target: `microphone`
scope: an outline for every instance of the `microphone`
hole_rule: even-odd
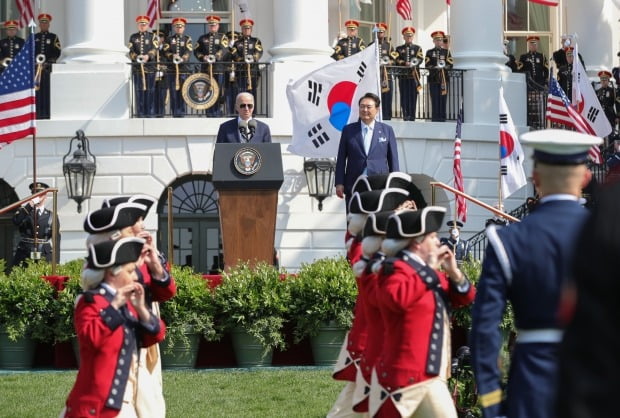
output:
[[[249,127],[250,133],[253,134],[255,133],[257,125],[257,121],[254,119],[252,119],[248,121],[247,124]]]
[[[239,124],[239,129],[241,133],[246,134],[248,130],[248,121],[244,120],[240,120],[238,126]]]

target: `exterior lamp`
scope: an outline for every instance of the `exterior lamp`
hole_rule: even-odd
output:
[[[81,214],[81,205],[83,201],[90,198],[96,169],[96,157],[90,152],[88,139],[82,130],[78,130],[75,137],[71,138],[69,151],[63,158],[63,172],[67,187],[68,197],[77,202],[77,212]],[[77,141],[76,148],[72,155],[72,159],[68,160],[73,148],[74,141]]]
[[[326,198],[332,195],[332,191],[334,187],[336,162],[334,159],[320,158],[318,159],[310,159],[304,160],[304,171],[308,186],[308,192],[311,197],[315,197],[319,202],[318,207],[319,211],[323,209],[322,201]]]

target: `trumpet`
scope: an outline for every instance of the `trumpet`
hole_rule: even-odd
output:
[[[437,62],[437,66],[440,70],[441,69],[445,68],[446,64],[445,60],[440,60]]]
[[[418,66],[421,63],[421,59],[417,57],[415,57],[410,61],[410,65],[414,67]]]
[[[387,56],[382,56],[381,59],[381,64],[384,65],[389,65],[389,57]]]
[[[173,57],[173,62],[176,66],[177,65],[183,62],[183,58],[177,54],[176,53]]]
[[[250,54],[246,54],[244,58],[245,63],[247,63],[249,64],[254,62],[254,57]]]
[[[216,62],[216,58],[215,55],[211,54],[206,57],[206,62],[210,64],[214,63]]]
[[[145,73],[144,64],[146,61],[146,59],[144,55],[137,55],[136,60],[140,65],[142,84],[142,90],[145,91],[146,89],[146,80]]]
[[[9,57],[8,57],[2,60],[2,66],[6,68],[7,67],[9,66],[13,59]]]
[[[46,58],[45,54],[41,54],[43,53],[36,55],[36,63],[38,64],[42,64],[46,62]]]
[[[173,58],[173,62],[175,65],[176,76],[175,83],[175,89],[176,91],[180,90],[180,77],[179,64],[183,62],[183,60],[178,54],[174,54]]]
[[[136,59],[137,62],[141,64],[144,64],[146,61],[146,59],[144,55],[138,55]]]

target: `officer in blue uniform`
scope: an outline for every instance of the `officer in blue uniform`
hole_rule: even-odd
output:
[[[498,229],[492,225],[486,230],[489,241],[484,260],[476,298],[472,311],[473,320],[470,340],[472,351],[472,362],[484,417],[507,416],[511,418],[555,418],[553,410],[557,365],[557,354],[563,331],[558,319],[558,309],[561,289],[569,273],[573,249],[588,212],[579,202],[581,190],[592,177],[586,166],[588,148],[603,142],[600,138],[565,130],[542,130],[523,134],[521,142],[534,148],[533,182],[541,197],[534,211],[521,222]],[[499,325],[508,301],[512,303],[517,331],[516,343],[512,356],[506,398],[502,393],[498,356],[502,341]]]

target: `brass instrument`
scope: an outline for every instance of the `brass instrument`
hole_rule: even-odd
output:
[[[145,73],[144,64],[146,60],[143,55],[138,55],[136,59],[136,61],[140,64],[142,83],[142,90],[146,92],[146,80]]]
[[[253,89],[252,83],[251,72],[251,65],[254,61],[254,59],[252,55],[248,54],[246,54],[244,58],[246,64],[248,83],[247,82],[247,87],[248,91]]]
[[[34,80],[35,84],[35,90],[39,91],[40,87],[40,82],[42,74],[43,68],[43,64],[45,63],[46,59],[46,58],[45,54],[38,54],[36,57],[37,68],[35,74]]]
[[[418,67],[421,62],[421,58],[415,57],[410,61],[410,65],[413,69],[412,70],[412,75],[414,79],[416,82],[416,89],[418,92],[422,90],[422,87],[420,77],[418,70]]]
[[[440,87],[441,85],[441,95],[446,95],[447,93],[447,84],[445,72],[445,68],[446,64],[445,60],[439,60],[437,66],[440,70],[440,74],[441,82]]]
[[[211,54],[206,57],[206,62],[210,64],[212,64],[216,62],[216,58],[215,55]]]
[[[437,66],[440,70],[441,69],[445,68],[446,64],[445,60],[439,60],[437,64]]]
[[[175,83],[175,90],[180,90],[180,73],[179,64],[183,62],[183,59],[178,54],[174,54],[173,58],[173,62],[175,65],[176,76]]]
[[[383,69],[382,73],[381,90],[382,94],[390,91],[389,83],[389,79],[387,71],[387,65],[389,65],[389,57],[385,56],[382,56],[381,61],[382,69]]]
[[[9,57],[2,59],[2,66],[6,68],[7,67],[9,66],[13,59]]]

